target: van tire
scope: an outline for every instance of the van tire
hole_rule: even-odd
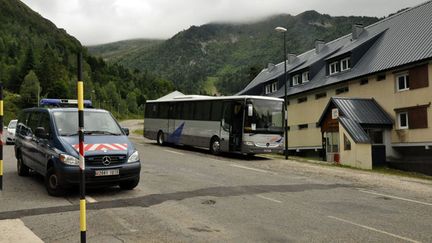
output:
[[[24,164],[23,159],[22,161],[22,156],[19,154],[17,157],[17,171],[19,176],[28,176],[30,171],[30,168]]]
[[[45,186],[47,191],[49,195],[57,197],[64,195],[65,192],[61,185],[59,183],[58,176],[54,168],[55,167],[50,167],[47,171],[46,175],[45,176]]]
[[[141,179],[138,178],[136,179],[124,181],[119,183],[120,188],[124,190],[132,190],[139,184],[139,180]]]
[[[165,143],[164,138],[164,133],[161,131],[159,131],[157,135],[157,144],[162,145],[166,144]]]
[[[213,137],[210,142],[210,148],[209,148],[211,153],[214,155],[219,155],[221,151],[220,150],[220,139],[217,137]]]

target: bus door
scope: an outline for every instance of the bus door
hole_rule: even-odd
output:
[[[241,151],[242,124],[243,126],[243,109],[242,102],[238,101],[227,101],[223,103],[223,114],[221,123],[221,151]]]

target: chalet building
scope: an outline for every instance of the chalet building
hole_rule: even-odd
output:
[[[287,96],[288,123],[289,127],[288,137],[290,154],[317,155],[328,161],[333,161],[361,168],[369,169],[385,161],[398,168],[432,173],[432,87],[430,83],[432,79],[432,0],[422,4],[391,16],[367,27],[356,25],[352,27],[352,33],[327,43],[316,41],[315,48],[299,55],[288,54],[286,62],[288,91]],[[284,62],[275,65],[270,64],[264,69],[238,94],[247,95],[262,95],[284,98]]]

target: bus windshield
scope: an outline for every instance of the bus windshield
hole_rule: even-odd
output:
[[[248,104],[252,104],[253,108],[253,112],[252,116],[249,116],[248,111],[248,106],[246,106],[245,132],[260,133],[283,133],[282,101],[262,100],[249,100]]]

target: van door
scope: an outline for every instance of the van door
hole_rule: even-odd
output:
[[[22,157],[25,162],[30,168],[35,170],[40,173],[41,173],[40,168],[35,158],[36,158],[37,148],[37,139],[34,133],[38,125],[41,113],[39,112],[31,112],[28,120],[27,127],[27,133],[23,140],[22,147]]]
[[[46,138],[42,138],[36,137],[36,145],[37,149],[35,155],[35,160],[40,170],[44,172],[46,170],[51,147],[50,145],[52,138],[50,119],[49,113],[47,112],[43,112],[45,113],[41,113],[38,125],[38,127],[42,127],[49,136]]]

